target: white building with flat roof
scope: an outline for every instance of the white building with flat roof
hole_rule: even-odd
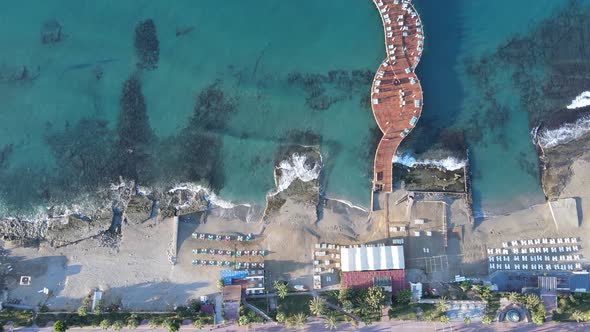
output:
[[[405,269],[404,255],[403,246],[398,245],[396,246],[368,246],[341,248],[341,267],[343,272],[362,271],[393,270]]]

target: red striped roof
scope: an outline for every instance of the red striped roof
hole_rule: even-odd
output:
[[[342,282],[341,280],[342,287],[359,288],[368,288],[373,286],[373,281],[375,277],[391,277],[392,291],[395,293],[400,290],[407,288],[405,281],[405,274],[404,270],[382,270],[380,271],[371,271],[349,272],[342,272]]]

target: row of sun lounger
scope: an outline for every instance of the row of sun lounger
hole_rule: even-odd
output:
[[[221,250],[201,248],[192,250],[193,254],[200,254],[219,255],[234,256],[238,257],[245,256],[265,256],[268,252],[264,250],[258,250],[260,251],[254,250],[251,251],[247,250],[241,251]]]
[[[524,254],[547,253],[554,253],[575,252],[580,250],[580,248],[577,244],[572,246],[548,247],[524,248],[514,248],[508,249],[492,248],[488,248],[487,251],[488,255],[507,255],[511,253],[514,254]]]
[[[253,238],[252,234],[249,234],[245,236],[222,235],[221,235],[202,233],[192,233],[191,236],[194,239],[206,240],[219,241],[249,241]]]
[[[529,246],[543,244],[559,244],[578,243],[578,239],[574,237],[568,237],[564,238],[545,238],[541,239],[521,240],[516,240],[508,242],[503,242],[502,245],[503,248],[522,246]]]
[[[255,269],[259,268],[263,269],[265,267],[264,262],[256,263],[249,263],[235,262],[227,261],[207,260],[192,260],[192,266],[211,266],[228,267],[235,266],[236,269]]]
[[[493,263],[489,263],[489,269],[494,270],[560,270],[567,271],[580,270],[582,267],[581,263],[569,264],[525,264]]]
[[[337,244],[321,243],[317,243],[316,245],[315,243],[315,248],[318,249],[328,249],[333,250],[331,249],[338,250],[339,250],[341,246]]]
[[[581,260],[581,255],[575,254],[577,255],[542,255],[520,256],[489,256],[488,259],[489,262],[529,262],[527,261],[534,262],[539,262],[543,261],[547,262],[570,261],[577,261]]]

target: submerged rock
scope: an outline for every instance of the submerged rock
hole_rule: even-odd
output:
[[[152,70],[156,69],[159,59],[159,52],[160,52],[155,23],[152,19],[146,19],[146,20],[139,22],[135,30],[135,37],[134,44],[138,60],[137,66],[141,69]]]
[[[46,21],[43,25],[41,32],[41,42],[44,44],[52,44],[60,42],[62,39],[62,27],[60,23],[54,19]]]

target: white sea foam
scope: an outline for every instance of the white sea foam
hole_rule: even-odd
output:
[[[584,91],[573,100],[572,100],[571,104],[566,107],[569,109],[574,109],[589,106],[590,104],[590,91]]]
[[[321,169],[321,163],[315,163],[313,167],[311,168],[306,164],[307,156],[294,153],[289,159],[281,161],[277,168],[277,169],[281,170],[281,176],[275,179],[276,190],[274,194],[282,191],[288,188],[291,183],[296,179],[299,179],[304,182],[308,182],[316,179],[319,177]]]
[[[590,117],[583,117],[572,123],[567,123],[558,128],[549,130],[534,131],[531,133],[533,136],[533,141],[537,143],[544,148],[551,148],[561,144],[564,144],[570,142],[579,138],[590,131]]]
[[[404,165],[408,167],[412,167],[420,165],[429,166],[433,166],[440,167],[452,171],[460,169],[466,166],[466,161],[458,159],[454,157],[449,157],[439,160],[434,160],[428,159],[422,160],[418,160],[412,155],[408,153],[405,153],[400,156],[395,155],[392,162]]]
[[[337,201],[350,207],[351,208],[357,209],[363,211],[363,212],[367,212],[369,211],[365,208],[361,206],[356,205],[351,202],[346,200],[340,199],[331,198],[327,197],[328,201],[329,200]]]
[[[211,204],[218,207],[226,209],[230,209],[240,205],[250,207],[250,204],[235,204],[231,202],[224,200],[220,198],[212,191],[208,188],[203,187],[203,186],[191,183],[183,183],[175,186],[167,192],[172,193],[181,190],[186,190],[194,193],[198,193],[202,192],[206,200]]]

